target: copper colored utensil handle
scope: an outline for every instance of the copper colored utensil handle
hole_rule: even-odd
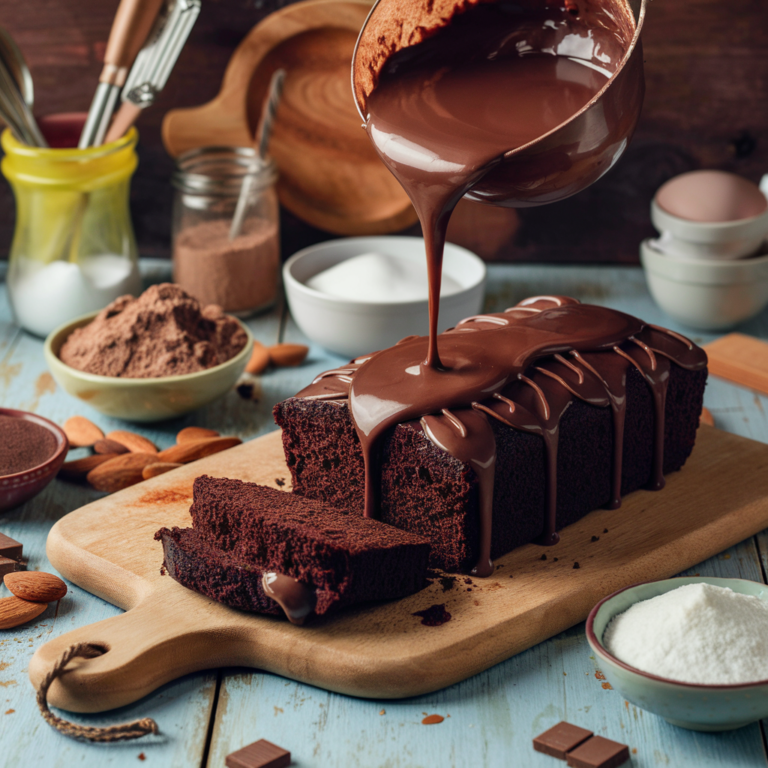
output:
[[[105,64],[99,81],[121,86],[124,82],[129,68],[146,39],[164,0],[121,0],[111,30],[105,54]]]

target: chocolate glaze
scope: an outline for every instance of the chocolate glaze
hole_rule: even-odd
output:
[[[495,440],[487,418],[494,418],[511,427],[543,436],[546,454],[547,491],[541,544],[556,544],[557,456],[560,421],[575,397],[595,406],[612,408],[614,431],[611,507],[620,505],[627,369],[634,365],[648,382],[655,404],[654,460],[650,488],[663,488],[664,406],[671,362],[693,371],[706,367],[706,353],[680,334],[650,325],[619,311],[583,304],[567,297],[545,296],[532,298],[504,312],[471,317],[438,337],[444,369],[434,369],[422,361],[429,342],[426,337],[412,337],[387,350],[353,361],[346,367],[322,374],[297,396],[332,401],[347,399],[361,444],[366,472],[365,515],[374,517],[378,511],[380,439],[399,422],[418,420],[428,439],[474,469],[479,481],[480,553],[473,574],[484,577],[491,574],[492,511]]]
[[[366,129],[381,158],[404,187],[419,216],[427,250],[430,321],[430,342],[425,360],[432,368],[441,366],[436,340],[443,251],[448,220],[458,200],[502,163],[506,154],[541,138],[576,114],[603,88],[618,67],[630,42],[627,32],[627,13],[617,20],[599,3],[581,1],[568,9],[558,4],[518,0],[480,5],[455,16],[447,27],[418,45],[404,48],[389,59],[367,101]],[[505,168],[503,172],[519,203],[526,199],[525,189],[537,189],[538,181],[557,171],[540,157],[526,167]],[[555,166],[568,160],[554,156]]]
[[[306,619],[313,611],[317,602],[317,596],[314,590],[294,578],[279,573],[265,572],[262,577],[262,585],[265,593],[281,606],[290,622],[296,625],[302,625]]]
[[[637,366],[653,391],[656,411],[653,486],[662,487],[664,408],[670,356],[681,366],[703,367],[707,358],[688,341],[648,328],[630,315],[557,297],[533,298],[503,313],[468,318],[438,340],[437,329],[443,250],[448,219],[458,200],[470,191],[478,198],[515,205],[546,203],[548,180],[558,177],[554,190],[575,192],[604,173],[621,152],[633,128],[642,98],[642,70],[627,68],[623,86],[612,83],[618,97],[606,101],[598,118],[587,109],[623,65],[636,31],[627,6],[616,0],[499,0],[456,11],[448,24],[418,44],[402,48],[390,57],[365,100],[367,131],[379,154],[407,192],[420,218],[427,252],[430,314],[429,337],[409,337],[394,347],[320,376],[301,396],[334,400],[347,397],[365,462],[365,515],[376,515],[379,504],[379,442],[396,423],[418,419],[427,438],[474,469],[479,482],[480,554],[473,573],[483,577],[492,574],[491,552],[493,491],[496,450],[490,418],[543,437],[546,453],[547,491],[542,543],[555,543],[559,423],[575,397],[613,410],[615,445],[611,505],[620,504],[626,369]],[[518,153],[555,134],[560,137],[542,153]]]

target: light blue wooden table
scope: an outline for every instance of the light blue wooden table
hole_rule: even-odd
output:
[[[192,675],[167,685],[132,706],[97,716],[72,716],[81,723],[110,724],[147,715],[157,720],[163,735],[125,744],[100,746],[78,743],[57,734],[40,719],[26,670],[34,649],[56,636],[119,613],[118,609],[72,585],[56,617],[51,607],[38,620],[22,628],[0,632],[0,765],[54,768],[124,766],[224,766],[225,755],[263,737],[292,751],[294,765],[306,768],[524,767],[557,768],[565,763],[532,751],[531,738],[563,718],[630,745],[634,767],[766,766],[766,722],[719,735],[684,731],[626,703],[616,691],[604,688],[581,624],[467,681],[431,695],[400,701],[357,700],[256,671],[230,668]],[[486,310],[499,311],[530,295],[556,293],[571,295],[583,301],[616,307],[646,320],[677,328],[651,301],[639,268],[493,266],[490,273]],[[41,341],[17,329],[12,323],[0,264],[0,402],[3,406],[34,411],[59,423],[76,413],[88,416],[106,431],[125,425],[101,415],[57,389],[46,369]],[[315,374],[343,361],[313,345],[307,362],[299,368],[266,373],[257,384],[257,401],[246,401],[233,392],[207,408],[182,419],[147,427],[129,426],[166,448],[184,425],[207,426],[248,439],[273,430],[271,407],[309,382]],[[45,554],[46,535],[55,521],[99,495],[81,486],[54,481],[41,495],[17,510],[0,515],[0,531],[22,541],[32,569],[54,571]],[[768,397],[711,378],[704,399],[720,428],[768,443]],[[768,563],[768,536],[764,532],[691,569],[687,574],[731,576],[763,581]],[[256,337],[265,343],[306,340],[285,311],[278,309],[249,323]],[[739,329],[768,339],[768,312]],[[158,261],[144,264],[147,281],[168,279],[167,267]],[[440,725],[422,726],[423,715],[436,713],[447,718]],[[707,343],[713,336],[692,334],[697,343]]]

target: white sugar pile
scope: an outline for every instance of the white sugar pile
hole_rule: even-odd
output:
[[[358,301],[382,303],[424,300],[428,299],[428,283],[426,262],[423,257],[417,260],[395,255],[376,253],[366,253],[343,261],[321,272],[306,281],[306,286],[329,295]],[[461,290],[461,285],[443,270],[440,296],[453,294]]]
[[[707,684],[728,684],[750,682],[768,679],[768,603],[754,596],[737,593],[730,589],[703,583],[696,583],[683,586],[662,595],[637,603],[611,621],[603,636],[603,643],[610,653],[625,663],[645,672],[683,682]]]

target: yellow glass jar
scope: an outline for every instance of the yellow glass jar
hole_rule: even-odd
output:
[[[7,282],[9,298],[17,324],[37,335],[44,336],[60,325],[83,314],[101,309],[116,298],[127,293],[137,295],[141,289],[137,249],[129,212],[130,179],[137,166],[136,146],[138,135],[134,128],[115,143],[87,149],[43,149],[22,144],[6,129],[0,138],[5,155],[0,168],[13,189],[16,201],[16,223],[9,259]]]

